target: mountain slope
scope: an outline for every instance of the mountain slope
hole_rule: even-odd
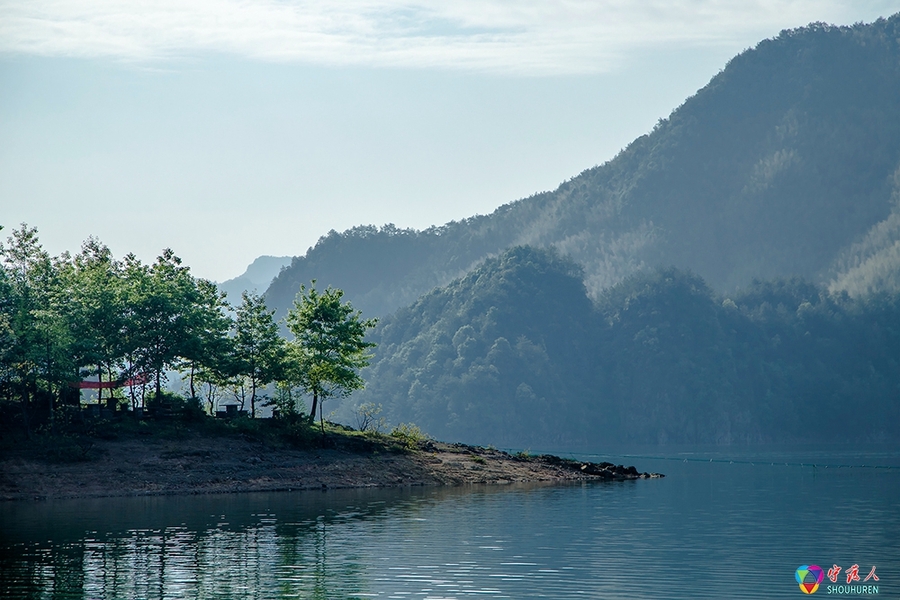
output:
[[[583,334],[596,318],[576,265],[548,251],[519,246],[491,260],[446,287],[435,290],[380,323],[373,340],[377,345],[377,360],[365,375],[369,388],[356,399],[382,403],[391,422],[414,421],[432,434],[452,439],[483,441],[487,431],[508,439],[528,438],[557,439],[566,433],[568,412],[558,410],[555,400],[572,397],[584,382],[584,360],[590,353],[582,346],[590,341]]]
[[[900,60],[900,14],[866,25],[839,27],[817,24],[780,34],[735,57],[709,84],[612,160],[578,175],[556,189],[500,207],[494,213],[421,231],[366,227],[330,234],[278,275],[266,295],[271,306],[285,312],[300,285],[312,279],[345,289],[347,296],[366,314],[384,315],[470,270],[481,261],[517,244],[554,247],[583,266],[592,297],[640,269],[665,264],[693,270],[719,291],[734,290],[757,278],[800,276],[854,294],[896,287],[900,256]]]
[[[873,296],[861,301],[827,293],[821,288],[798,279],[758,282],[724,300],[692,273],[672,268],[644,271],[607,289],[596,304],[589,301],[578,266],[551,251],[517,246],[383,320],[371,338],[378,344],[372,366],[363,373],[368,387],[341,405],[337,417],[353,424],[355,406],[367,402],[383,405],[385,417],[392,423],[413,421],[435,437],[511,447],[597,447],[597,443],[704,443],[880,441],[900,439],[900,294]]]

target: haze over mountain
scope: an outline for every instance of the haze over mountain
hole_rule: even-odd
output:
[[[735,57],[710,83],[609,162],[585,171],[553,190],[502,206],[492,213],[420,231],[368,226],[328,234],[275,278],[266,295],[269,304],[283,315],[301,284],[317,279],[320,286],[338,286],[366,316],[386,315],[433,289],[467,273],[485,259],[518,244],[554,248],[583,267],[588,294],[593,298],[638,270],[670,265],[698,273],[715,291],[730,292],[750,284],[753,279],[800,276],[832,290],[855,294],[900,288],[900,14],[876,22],[845,27],[817,24],[784,32]]]
[[[228,301],[233,305],[241,304],[241,292],[246,291],[257,293],[264,292],[282,269],[291,263],[292,257],[286,256],[279,257],[265,255],[256,258],[246,269],[244,273],[236,277],[217,284],[219,289],[227,294]]]
[[[723,444],[773,442],[881,442],[900,438],[900,294],[877,294],[854,300],[797,279],[758,282],[731,297],[718,296],[697,275],[674,268],[644,270],[605,290],[596,303],[589,300],[579,267],[553,251],[517,246],[381,321],[371,340],[377,343],[373,365],[363,373],[367,387],[339,406],[335,416],[353,425],[355,407],[367,402],[381,406],[389,423],[414,422],[436,438],[520,448],[598,447],[598,443],[681,444]]]

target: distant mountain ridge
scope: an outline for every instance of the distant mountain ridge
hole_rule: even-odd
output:
[[[646,135],[639,137],[611,161],[587,170],[555,189],[502,206],[488,216],[478,216],[422,231],[367,226],[329,234],[278,274],[266,293],[269,304],[284,314],[301,284],[317,278],[319,285],[341,287],[351,301],[367,315],[384,315],[410,303],[423,294],[468,272],[486,258],[518,245],[553,247],[582,266],[592,298],[639,270],[668,265],[690,269],[719,291],[732,291],[758,279],[798,276],[856,295],[900,286],[900,45],[900,14],[873,23],[844,27],[816,24],[782,33],[737,56],[705,86]]]
[[[236,277],[217,284],[219,290],[225,292],[230,303],[234,305],[241,303],[241,292],[246,291],[257,293],[263,293],[282,269],[290,264],[292,257],[288,256],[275,256],[263,255],[255,259],[247,268],[244,273]]]

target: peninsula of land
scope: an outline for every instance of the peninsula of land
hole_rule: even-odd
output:
[[[317,443],[302,446],[274,445],[269,441],[244,435],[221,436],[199,431],[184,430],[174,435],[121,436],[116,439],[93,439],[79,448],[84,455],[78,458],[54,456],[52,447],[42,455],[7,446],[0,457],[0,500],[17,500],[154,495],[227,493],[348,488],[554,482],[598,480],[619,481],[658,477],[663,475],[638,472],[636,468],[606,463],[587,463],[548,455],[510,454],[496,449],[426,440],[397,440],[386,435],[366,436],[330,431]]]

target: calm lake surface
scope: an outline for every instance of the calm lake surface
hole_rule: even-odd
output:
[[[825,579],[816,594],[829,595],[826,585],[846,585],[846,571],[858,564],[861,585],[877,584],[879,597],[900,598],[900,452],[877,450],[856,452],[764,451],[654,451],[641,454],[570,455],[635,465],[640,469],[667,473],[667,479],[554,486],[502,486],[137,498],[0,504],[0,596],[20,598],[428,598],[803,598],[794,576],[799,565],[841,566],[837,584]],[[874,565],[879,581],[862,582]]]

